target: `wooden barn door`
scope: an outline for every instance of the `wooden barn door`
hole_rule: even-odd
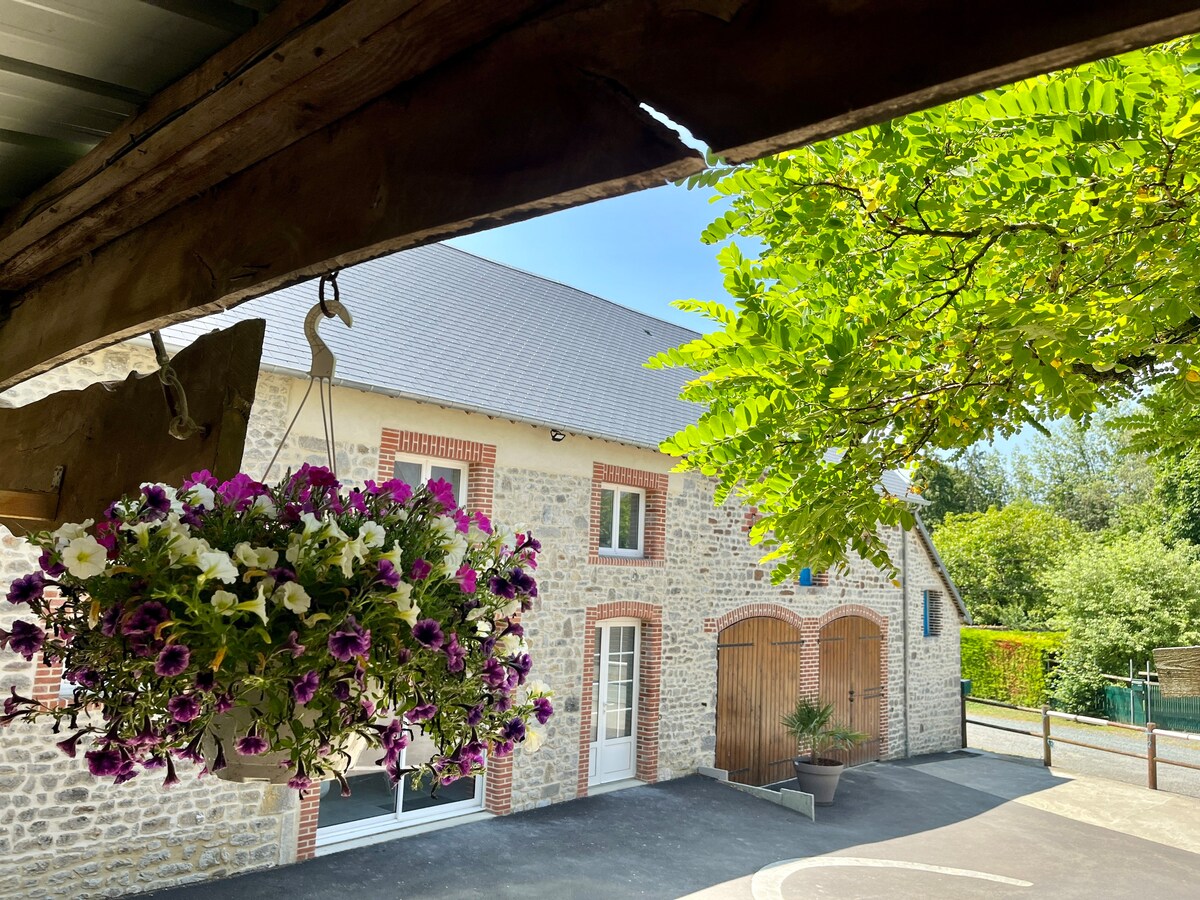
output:
[[[770,784],[793,776],[791,762],[797,751],[795,743],[784,731],[780,723],[783,716],[793,709],[801,687],[801,639],[798,627],[773,618],[757,617],[744,620],[726,628],[718,635],[718,672],[716,766],[728,771],[731,781],[754,785]]]
[[[879,626],[865,618],[851,615],[838,618],[826,624],[820,631],[820,698],[822,702],[835,704],[837,720],[853,729],[867,734],[869,739],[851,750],[831,753],[833,757],[854,765],[878,759],[880,755],[881,707],[883,692],[881,673],[882,642]]]

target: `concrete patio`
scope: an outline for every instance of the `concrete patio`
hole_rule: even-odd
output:
[[[1009,758],[963,752],[860,767],[846,773],[835,807],[818,809],[817,822],[699,776],[617,792],[339,853],[297,865],[140,895],[160,900],[374,898],[693,898],[697,900],[798,900],[814,896],[958,898],[979,897],[1194,897],[1196,872],[1200,870],[1200,801],[1094,778],[1074,777]]]

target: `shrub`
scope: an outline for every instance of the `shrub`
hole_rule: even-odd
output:
[[[961,632],[962,677],[972,680],[972,695],[1025,706],[1039,706],[1051,695],[1047,676],[1063,644],[1065,635],[1058,632],[1027,632],[964,628]]]

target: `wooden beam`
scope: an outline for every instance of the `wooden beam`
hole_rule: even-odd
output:
[[[178,483],[192,472],[206,467],[224,479],[239,471],[249,413],[254,396],[265,326],[263,320],[248,320],[225,330],[204,335],[171,360],[187,394],[190,416],[207,431],[183,442],[168,436],[170,415],[157,374],[132,374],[120,384],[97,384],[80,391],[61,392],[22,407],[0,410],[0,509],[0,524],[18,533],[99,516],[110,502],[150,481]],[[58,489],[49,491],[60,468]]]
[[[462,232],[657,184],[700,170],[703,162],[620,90],[575,68],[559,69],[533,49],[523,60],[499,46],[393,92],[117,240],[22,293],[0,330],[0,390],[82,353],[143,332],[218,309],[329,269]]]
[[[263,78],[255,97],[268,97],[225,122],[235,141],[198,138],[176,154],[178,186],[169,164],[139,175],[99,205],[54,226],[14,284],[90,247],[92,252],[0,300],[0,389],[114,340],[220,308],[327,269],[446,236],[640,188],[694,170],[697,162],[635,108],[640,100],[664,112],[735,161],[827,136],[998,83],[1200,28],[1200,0],[1062,0],[980,0],[966,7],[958,0],[883,0],[814,4],[766,0],[576,0],[521,6],[521,18],[459,26],[439,18],[449,8],[477,15],[476,6],[435,0],[403,0],[410,14],[431,17],[398,26],[391,39],[402,42],[409,26],[430,38],[434,21],[445,23],[465,50],[309,135],[254,110],[324,88],[319,66],[304,90],[269,81],[272,70],[285,80],[298,69],[240,68]],[[318,15],[367,15],[367,0],[325,4],[292,0],[280,8],[303,34]],[[216,69],[173,96],[176,104],[152,103],[159,121],[186,100],[217,103],[222,92],[242,90],[236,78],[207,97]],[[397,45],[375,57],[362,48],[344,50],[345,66],[364,59],[363,79],[376,74]],[[275,24],[272,40],[243,38],[263,55],[292,38]],[[260,135],[267,146],[288,145],[245,169]],[[107,169],[97,153],[82,162],[80,172]],[[39,216],[55,203],[46,197],[24,217]],[[221,110],[234,112],[242,101],[225,96]],[[158,218],[125,231],[144,217],[143,208]],[[213,185],[207,165],[222,161]],[[436,52],[411,70],[437,62]],[[179,203],[181,189],[199,194]]]
[[[0,489],[0,522],[6,519],[41,523],[54,521],[59,503],[59,492],[37,491],[20,491]]]
[[[368,101],[439,64],[538,7],[548,0],[510,0],[473,9],[445,0],[404,0],[392,3],[349,3],[295,32],[238,76],[235,89],[213,90],[156,122],[143,115],[138,141],[113,152],[102,169],[89,156],[79,161],[71,188],[23,219],[8,217],[9,231],[0,236],[0,290],[15,290],[139,226],[210,187],[350,113]]]

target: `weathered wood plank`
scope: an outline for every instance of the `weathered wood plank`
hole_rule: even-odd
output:
[[[5,215],[0,234],[7,234],[54,204],[56,200],[79,184],[107,167],[113,159],[140,142],[178,112],[233,84],[240,73],[264,54],[268,54],[291,34],[313,20],[329,7],[339,5],[331,0],[283,0],[278,7],[257,26],[239,37],[187,75],[154,96],[138,114],[129,118],[121,127],[102,140],[91,152],[24,199]]]
[[[514,220],[663,182],[699,169],[702,161],[623,93],[575,68],[559,69],[534,56],[515,67],[513,56],[498,48],[458,65],[448,65],[417,86],[401,88],[108,245],[22,294],[0,331],[0,390],[71,358],[144,331],[217,309],[329,269],[482,226]]]
[[[0,410],[0,524],[17,533],[98,516],[111,501],[149,481],[176,483],[197,469],[207,468],[225,479],[238,472],[245,439],[247,421],[254,396],[265,326],[264,320],[250,320],[204,336],[176,355],[171,362],[185,388],[191,417],[207,431],[183,442],[168,436],[170,415],[157,374],[133,374],[119,384],[97,384],[80,391],[60,392],[23,407]],[[47,492],[60,465],[64,467],[60,493]]]
[[[0,290],[15,290],[160,215],[178,204],[344,116],[383,93],[428,70],[545,4],[549,0],[510,0],[506,3],[466,6],[453,0],[405,0],[392,3],[347,4],[296,33],[237,78],[236,87],[211,93],[152,133],[136,150],[115,158],[111,165],[78,180],[78,186],[0,239]],[[82,159],[80,168],[86,170],[92,163]]]

